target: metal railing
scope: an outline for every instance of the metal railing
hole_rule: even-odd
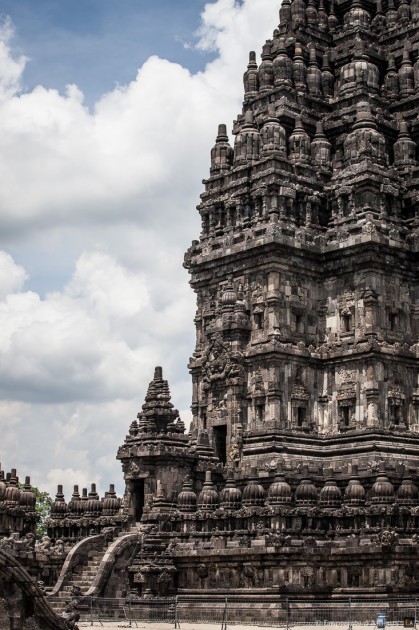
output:
[[[251,596],[247,597],[206,596],[139,599],[132,598],[118,599],[83,597],[78,605],[82,620],[92,625],[110,621],[124,621],[133,627],[139,622],[166,623],[175,628],[180,628],[182,623],[207,624],[217,624],[224,630],[237,624],[283,628],[332,625],[355,630],[373,626],[377,628],[404,627],[416,628],[417,610],[417,599],[372,600],[351,598],[323,601],[282,597],[271,595],[264,597]],[[57,612],[64,607],[65,599],[58,597],[48,599]]]

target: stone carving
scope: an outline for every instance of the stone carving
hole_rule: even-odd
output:
[[[78,630],[76,623],[80,618],[80,614],[78,611],[78,600],[71,600],[66,606],[64,611],[61,616],[66,622],[69,630]]]

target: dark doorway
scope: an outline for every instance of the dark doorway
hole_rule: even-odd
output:
[[[225,464],[227,460],[227,427],[228,426],[224,425],[213,427],[214,443],[216,454],[221,462]]]
[[[133,503],[135,518],[136,522],[140,521],[143,513],[144,505],[144,481],[145,480],[142,479],[133,481]]]

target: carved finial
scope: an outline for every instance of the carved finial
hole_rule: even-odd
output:
[[[244,84],[245,96],[253,94],[258,91],[259,85],[258,66],[256,60],[256,54],[254,50],[249,53],[249,62],[245,73],[243,79]]]
[[[291,21],[291,0],[283,0],[280,8],[279,13],[280,25],[285,24]]]
[[[218,129],[218,133],[215,145],[211,151],[211,163],[210,172],[212,176],[227,171],[231,168],[233,162],[234,152],[229,143],[227,132],[227,128],[225,124],[219,124]]]

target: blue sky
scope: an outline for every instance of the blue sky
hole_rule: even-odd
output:
[[[31,474],[34,484],[51,492],[62,482],[67,498],[74,483],[84,486],[95,481],[102,491],[111,481],[122,492],[122,475],[115,454],[142,405],[155,365],[162,365],[171,388],[173,402],[187,426],[190,420],[191,383],[186,364],[194,348],[195,298],[182,265],[184,253],[193,239],[199,238],[200,222],[196,209],[219,124],[225,122],[230,130],[244,97],[242,79],[251,48],[260,52],[263,43],[277,25],[280,0],[231,0],[156,2],[121,0],[6,0],[1,6],[4,18],[0,25],[0,456],[3,468],[17,467],[21,477]]]
[[[205,0],[150,1],[146,0],[35,0],[5,0],[2,4],[2,13],[11,17],[16,27],[15,46],[30,58],[24,77],[25,89],[32,89],[39,84],[62,91],[67,83],[76,83],[85,95],[86,102],[90,105],[105,92],[112,90],[116,84],[126,84],[134,78],[137,70],[148,57],[155,54],[181,64],[195,72],[203,68],[212,55],[193,49]]]

